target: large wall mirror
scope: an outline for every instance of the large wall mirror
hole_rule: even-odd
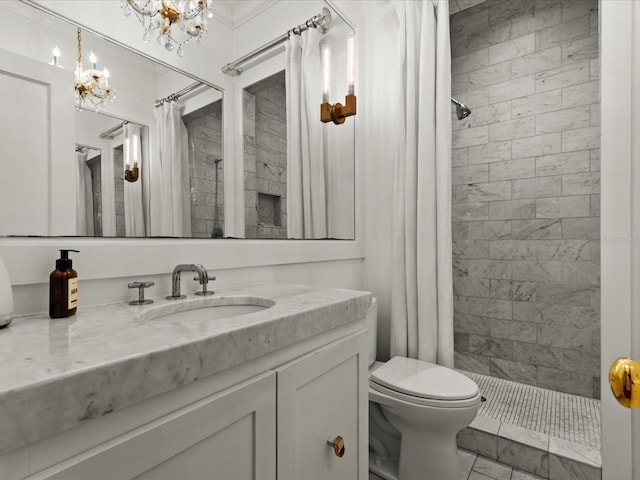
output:
[[[316,40],[315,59],[304,65],[310,79],[304,96],[294,101],[291,92],[301,87],[291,83],[284,43],[266,55],[264,66],[258,60],[234,80],[234,95],[243,99],[233,113],[239,118],[223,118],[224,104],[231,93],[82,29],[81,52],[85,70],[91,68],[90,53],[96,55],[96,70],[108,69],[108,81],[116,97],[102,105],[78,104],[73,86],[79,44],[77,26],[34,5],[16,0],[3,3],[7,19],[0,59],[0,87],[10,93],[0,114],[5,127],[0,134],[0,202],[14,207],[0,209],[0,236],[56,236],[211,238],[235,237],[274,239],[355,239],[354,118],[339,126],[320,123],[320,46],[331,42],[336,66],[331,73],[337,83],[344,82],[344,39],[352,28],[334,11],[330,28]],[[243,199],[232,203],[244,220],[240,235],[225,230],[225,198]],[[287,31],[257,17],[245,22],[238,35],[255,28],[270,29],[255,38],[278,37]],[[291,146],[294,129],[298,136],[292,141],[306,145],[311,138],[311,149],[323,151],[314,166]],[[306,21],[306,12],[320,11],[328,5],[319,0],[308,2],[295,18],[289,13],[291,28]],[[225,167],[244,174],[243,192],[238,185],[224,185]],[[235,158],[224,158],[224,140],[243,143]],[[286,6],[277,2],[257,16],[281,15]],[[337,88],[332,102],[343,101],[344,92]],[[305,104],[314,111],[304,118]],[[110,2],[116,10],[120,2]]]

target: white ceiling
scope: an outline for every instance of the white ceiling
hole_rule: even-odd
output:
[[[227,9],[233,14],[237,10],[244,7],[246,3],[247,4],[252,4],[251,0],[218,0],[214,3],[219,3]]]
[[[279,0],[213,0],[213,8],[214,16],[223,23],[232,28],[237,27],[257,15],[264,10]]]

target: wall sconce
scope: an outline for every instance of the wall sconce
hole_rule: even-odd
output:
[[[343,124],[346,118],[356,114],[357,109],[356,107],[357,103],[354,91],[354,38],[352,34],[347,37],[347,73],[348,93],[345,98],[345,104],[338,103],[332,104],[329,103],[330,82],[331,73],[330,68],[330,46],[326,43],[322,48],[321,52],[322,72],[322,88],[321,121],[325,123],[332,121],[335,125]]]
[[[132,183],[137,181],[139,177],[139,167],[134,165],[133,169],[125,169],[124,176],[125,180]]]
[[[132,183],[137,181],[139,177],[138,154],[140,150],[139,139],[138,135],[133,135],[129,136],[125,136],[124,143],[124,152],[125,162],[124,179],[127,181]],[[133,159],[133,166],[132,168],[131,161]]]

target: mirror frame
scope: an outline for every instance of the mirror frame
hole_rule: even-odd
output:
[[[365,257],[364,226],[364,208],[363,128],[356,120],[355,134],[355,240],[260,240],[227,238],[221,239],[176,239],[52,237],[48,238],[0,238],[0,252],[14,286],[46,283],[59,248],[70,248],[80,250],[75,258],[74,266],[83,280],[96,280],[170,273],[175,265],[181,263],[201,263],[214,271],[218,270],[346,260],[361,260]],[[219,62],[217,67],[218,77],[206,80],[201,73],[197,74],[178,68],[182,60],[174,54],[150,48],[135,31],[134,37],[128,38],[126,30],[118,29],[112,38],[91,27],[97,22],[90,13],[76,8],[63,0],[19,0],[24,3],[79,27],[109,41],[220,90],[224,97],[223,116],[230,119],[235,107],[232,92],[233,83],[220,72],[220,67],[232,60],[236,52]],[[366,52],[363,31],[356,22],[364,23],[361,7],[344,2],[348,15],[357,22],[349,21],[344,11],[335,4],[335,0],[324,0],[355,32],[358,52]],[[233,124],[227,128],[223,128],[224,158],[234,158]],[[225,185],[242,183],[234,169],[224,169]],[[235,204],[227,200],[225,187],[225,222],[232,221]],[[367,93],[363,88],[363,83],[356,77],[356,90],[365,99]],[[364,54],[357,56],[357,70],[364,73]],[[225,224],[225,230],[233,231],[234,226]]]

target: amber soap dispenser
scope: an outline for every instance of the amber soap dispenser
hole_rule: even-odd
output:
[[[56,268],[50,275],[50,290],[49,313],[50,318],[62,318],[71,316],[76,313],[78,300],[78,276],[76,271],[72,267],[72,261],[69,257],[69,252],[73,252],[80,253],[76,250],[61,249],[61,258],[56,260]]]

